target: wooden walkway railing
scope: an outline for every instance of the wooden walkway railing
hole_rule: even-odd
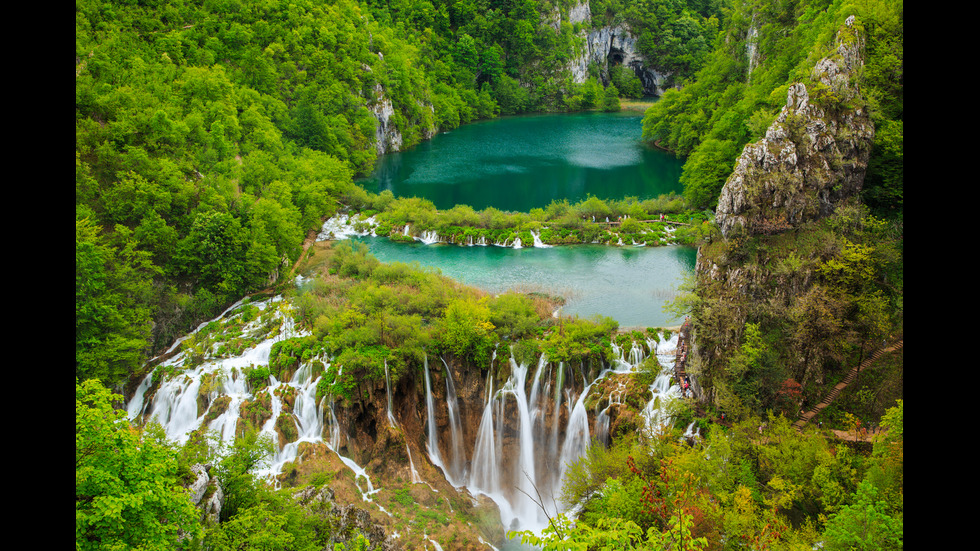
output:
[[[836,385],[824,398],[819,404],[812,409],[802,414],[798,420],[792,426],[798,431],[802,431],[805,425],[836,399],[845,388],[856,379],[857,375],[862,371],[878,360],[882,355],[900,350],[903,346],[903,340],[899,340],[891,346],[880,349],[875,352],[868,358],[859,365],[853,368],[841,382]]]
[[[675,378],[681,386],[683,396],[687,396],[690,389],[690,383],[686,371],[686,362],[689,350],[689,340],[691,327],[689,319],[686,319],[680,328],[678,342],[675,353],[675,360],[674,364]]]
[[[690,223],[686,223],[675,221],[668,220],[640,220],[641,223],[654,223],[658,222],[667,224],[683,226],[690,226]],[[612,226],[618,226],[622,224],[622,220],[609,221],[599,221],[597,219],[594,223],[599,225]]]

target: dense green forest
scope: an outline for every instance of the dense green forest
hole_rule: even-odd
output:
[[[697,283],[673,306],[730,339],[731,348],[703,372],[711,379],[711,404],[679,404],[679,418],[698,422],[707,437],[693,448],[670,434],[654,440],[621,436],[609,449],[597,446],[573,469],[564,497],[571,503],[590,498],[576,525],[562,517],[542,536],[524,536],[547,548],[771,549],[897,549],[903,546],[903,420],[901,356],[884,364],[825,415],[841,428],[880,423],[886,434],[871,446],[833,444],[817,431],[795,432],[782,414],[793,416],[802,399],[815,400],[878,341],[902,330],[903,89],[903,0],[593,0],[588,21],[568,23],[574,0],[93,1],[76,3],[76,548],[322,549],[332,544],[333,521],[308,512],[249,473],[269,451],[268,443],[249,439],[228,446],[200,440],[179,448],[154,426],[133,428],[118,404],[151,357],[235,301],[279,282],[301,258],[305,238],[338,211],[377,214],[391,228],[410,222],[451,231],[525,232],[549,226],[554,244],[591,238],[586,216],[671,212],[706,219],[743,146],[760,138],[781,109],[791,82],[807,82],[812,64],[826,54],[843,19],[855,14],[864,31],[866,59],[859,86],[877,131],[860,206],[852,206],[793,235],[727,242],[710,229],[691,230],[684,238],[721,264],[762,267],[784,284],[811,278],[819,283],[797,302],[752,302],[752,297]],[[463,205],[439,214],[422,201],[367,193],[354,182],[371,170],[378,155],[378,112],[388,107],[404,148],[465,123],[510,114],[616,108],[619,99],[642,96],[639,78],[623,68],[590,66],[586,82],[575,83],[567,64],[582,52],[588,30],[622,23],[632,28],[642,52],[673,86],[644,116],[643,138],[684,157],[684,196],[559,203],[529,213],[477,212]],[[314,350],[343,358],[347,376],[321,392],[345,397],[355,377],[381,377],[386,362],[396,378],[417,364],[424,350],[440,350],[481,363],[499,339],[513,341],[520,356],[543,352],[555,360],[600,356],[616,327],[612,320],[575,320],[555,332],[547,298],[508,294],[489,299],[416,267],[383,265],[358,247],[332,246],[321,268],[331,276],[295,297],[296,318],[314,337],[278,346],[267,369],[273,371]],[[218,524],[202,523],[176,484],[187,481],[189,464],[213,461],[230,501]],[[346,548],[366,549],[366,541],[354,538]],[[823,366],[816,375],[800,367],[815,362]],[[805,388],[781,386],[788,380],[805,382]],[[214,343],[189,341],[186,350]]]
[[[76,376],[118,383],[138,368],[142,360],[240,296],[264,287],[298,257],[305,234],[342,206],[370,209],[367,196],[352,181],[370,170],[377,155],[375,109],[390,101],[393,121],[407,148],[437,132],[477,119],[522,112],[600,108],[606,100],[596,67],[587,82],[575,85],[565,65],[583,46],[585,29],[568,24],[569,2],[361,2],[343,0],[325,4],[310,2],[77,2],[76,10]],[[718,3],[662,1],[642,3],[597,2],[591,5],[593,26],[631,21],[638,30],[643,50],[661,56],[663,65],[680,79],[701,67],[718,30],[721,9]],[[609,76],[609,92],[636,90],[637,78],[616,67]]]

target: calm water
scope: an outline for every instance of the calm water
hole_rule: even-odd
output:
[[[539,291],[566,296],[567,302],[561,313],[567,316],[576,315],[587,318],[597,314],[612,317],[622,326],[657,327],[679,325],[682,320],[672,319],[663,310],[664,304],[675,296],[678,284],[695,268],[696,250],[688,247],[657,247],[645,248],[581,245],[541,248],[466,247],[453,245],[398,244],[383,238],[365,237],[357,240],[367,243],[372,253],[382,261],[418,262],[422,266],[436,267],[444,274],[464,283],[492,292],[499,292],[509,289]]]
[[[360,184],[370,191],[391,190],[395,196],[416,196],[430,199],[440,210],[464,203],[478,210],[491,206],[499,209],[525,212],[563,198],[574,204],[590,195],[617,200],[630,195],[644,199],[680,190],[681,160],[641,144],[642,116],[638,113],[584,113],[576,114],[508,117],[469,125],[441,134],[409,151],[387,155],[379,159],[374,175]],[[414,262],[436,268],[459,281],[496,293],[507,289],[536,290],[566,296],[567,302],[561,314],[590,317],[596,314],[612,317],[623,327],[677,326],[681,321],[668,317],[662,306],[675,296],[678,284],[694,269],[696,250],[684,247],[615,247],[583,245],[541,248],[462,247],[450,245],[396,244],[381,238],[361,238],[381,261]]]
[[[370,191],[391,190],[396,197],[417,196],[429,199],[441,210],[460,204],[467,204],[478,210],[492,206],[502,210],[526,212],[535,207],[545,207],[553,200],[568,199],[572,204],[590,195],[605,199],[620,199],[627,196],[647,198],[682,189],[679,184],[682,161],[661,151],[650,148],[639,141],[642,130],[641,113],[590,113],[509,117],[467,125],[437,136],[408,151],[386,155],[379,159],[374,174],[359,183]]]

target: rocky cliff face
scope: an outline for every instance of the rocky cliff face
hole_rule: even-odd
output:
[[[651,95],[662,95],[669,74],[659,72],[652,68],[650,62],[639,52],[638,39],[627,25],[605,26],[598,28],[591,28],[591,10],[589,2],[585,1],[571,6],[568,17],[568,22],[573,25],[584,24],[578,35],[584,39],[584,46],[577,56],[571,60],[568,67],[575,83],[583,83],[588,79],[590,63],[599,67],[603,81],[608,82],[609,68],[620,64],[633,70],[643,84],[644,92]],[[557,10],[551,24],[557,31],[560,27],[561,17]]]
[[[810,84],[796,83],[789,86],[786,104],[761,141],[746,146],[721,192],[715,218],[723,237],[704,244],[699,250],[696,269],[697,292],[703,303],[696,315],[692,365],[706,388],[714,388],[710,375],[724,370],[742,341],[745,322],[767,316],[782,316],[787,325],[801,322],[785,318],[787,311],[806,311],[807,300],[826,307],[826,301],[810,295],[817,277],[814,271],[822,253],[808,242],[806,232],[796,233],[792,231],[829,216],[856,197],[861,189],[875,132],[855,78],[862,65],[863,43],[852,16],[838,32],[834,52],[814,65]],[[822,365],[802,338],[787,368],[800,384],[822,380]],[[700,398],[710,402],[718,399],[709,391]]]
[[[379,156],[387,153],[400,151],[404,144],[403,135],[395,122],[396,108],[381,84],[376,84],[373,89],[374,97],[369,102],[368,107],[376,121],[375,142],[376,151]],[[421,139],[429,139],[435,134],[437,129],[433,126],[421,129]],[[366,72],[372,72],[371,67],[365,64],[361,68]],[[424,105],[420,102],[419,104],[433,112],[433,106],[428,104]],[[383,55],[378,53],[379,58],[383,59]]]
[[[669,75],[664,73],[660,73],[650,67],[644,56],[640,52],[637,44],[638,40],[627,26],[620,25],[613,27],[604,27],[592,30],[587,36],[587,53],[576,59],[572,71],[576,83],[584,82],[588,75],[588,64],[593,63],[600,67],[604,80],[608,82],[608,72],[610,67],[620,64],[633,70],[643,84],[645,94],[662,95],[665,90],[664,86]]]
[[[721,193],[716,213],[716,220],[726,238],[739,230],[752,234],[778,232],[829,215],[837,205],[860,192],[874,135],[874,129],[853,77],[863,65],[863,41],[857,32],[852,15],[838,34],[835,53],[819,61],[812,71],[810,88],[801,82],[790,85],[786,104],[762,140],[745,147]]]

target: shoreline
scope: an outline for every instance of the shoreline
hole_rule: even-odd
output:
[[[442,225],[437,229],[419,229],[417,224],[410,223],[394,225],[388,222],[377,220],[376,215],[367,216],[361,212],[335,214],[323,222],[314,240],[321,241],[346,239],[353,236],[363,237],[367,236],[386,238],[394,242],[406,244],[421,243],[426,245],[493,246],[518,249],[527,248],[547,248],[566,245],[601,245],[625,248],[644,248],[676,245],[685,246],[696,246],[690,239],[684,239],[690,231],[686,229],[698,225],[693,215],[688,215],[690,222],[681,222],[677,220],[638,220],[629,218],[608,222],[583,221],[581,227],[575,228],[560,227],[554,228],[541,222],[510,228],[493,229],[469,225]],[[628,231],[615,231],[628,222],[632,222]],[[697,217],[703,223],[708,220]],[[682,235],[676,235],[679,227]]]

